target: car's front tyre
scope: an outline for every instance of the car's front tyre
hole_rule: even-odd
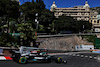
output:
[[[25,57],[20,57],[19,59],[19,63],[23,64],[27,63],[27,58]]]

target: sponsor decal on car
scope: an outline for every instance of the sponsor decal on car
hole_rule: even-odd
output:
[[[44,57],[34,57],[34,59],[44,59]]]

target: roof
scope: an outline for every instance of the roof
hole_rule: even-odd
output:
[[[57,8],[56,4],[55,3],[54,1],[51,7],[52,8]]]
[[[88,1],[86,1],[84,6],[82,7],[84,8],[88,8],[86,7],[90,8],[89,3],[88,5]]]

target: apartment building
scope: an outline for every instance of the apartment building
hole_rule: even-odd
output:
[[[63,15],[70,16],[71,16],[75,19],[79,20],[83,20],[88,21],[93,24],[93,28],[90,30],[93,30],[95,32],[100,32],[100,27],[99,29],[100,25],[98,25],[98,19],[97,18],[98,12],[94,10],[91,10],[89,5],[87,0],[85,3],[85,5],[81,6],[77,6],[66,8],[57,8],[57,6],[54,1],[51,7],[51,10],[50,11],[54,12],[55,17],[57,17],[58,19],[58,17]]]

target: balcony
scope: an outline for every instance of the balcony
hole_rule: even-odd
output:
[[[92,25],[95,27],[100,27],[100,23],[96,23]]]

